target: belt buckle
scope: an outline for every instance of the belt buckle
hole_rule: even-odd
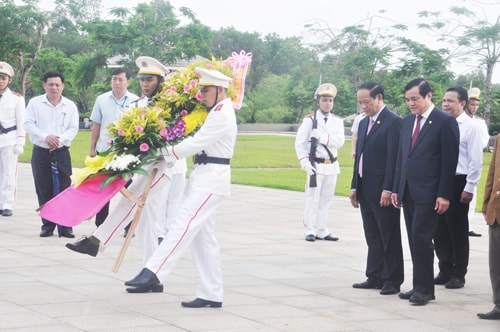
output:
[[[325,157],[324,164],[332,164],[332,161],[330,159],[326,159]]]

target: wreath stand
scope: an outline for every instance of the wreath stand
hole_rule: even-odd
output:
[[[117,273],[121,265],[130,244],[132,237],[134,236],[135,230],[144,206],[152,184],[158,170],[157,168],[153,168],[150,174],[144,189],[143,195],[139,198],[133,195],[128,189],[124,187],[120,189],[120,193],[128,199],[135,203],[138,206],[135,213],[130,227],[125,240],[123,244],[112,271]]]

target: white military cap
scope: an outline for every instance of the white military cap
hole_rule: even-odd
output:
[[[480,89],[476,87],[472,87],[474,88],[469,89],[468,94],[469,99],[473,99],[480,100]]]
[[[326,96],[335,97],[337,93],[337,89],[333,84],[329,83],[323,83],[325,84],[321,84],[316,90],[314,97],[317,98],[321,96]]]
[[[195,72],[199,74],[200,78],[197,86],[221,86],[228,89],[229,82],[233,79],[229,77],[216,70],[209,70],[203,69],[199,67],[195,67]]]
[[[138,78],[147,78],[156,75],[164,77],[169,73],[169,69],[165,67],[162,63],[155,59],[151,57],[145,56],[141,56],[136,59],[136,64],[139,68],[138,74]]]
[[[14,75],[14,71],[12,67],[12,66],[5,62],[0,62],[0,76],[3,76],[8,75],[9,77],[13,77]]]

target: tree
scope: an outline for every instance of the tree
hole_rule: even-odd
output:
[[[11,64],[15,70],[20,93],[26,95],[26,80],[29,73],[32,68],[42,46],[44,31],[47,26],[47,16],[36,8],[36,1],[25,1],[23,5],[17,6],[13,0],[0,0],[0,17],[2,17],[2,23],[0,26],[0,57]]]
[[[439,36],[439,40],[442,44],[447,45],[450,52],[450,59],[457,59],[471,63],[475,63],[477,68],[483,69],[486,73],[485,84],[486,94],[484,112],[485,121],[489,125],[490,121],[492,101],[492,78],[495,66],[500,60],[500,21],[499,8],[500,4],[498,2],[491,4],[491,8],[485,8],[486,4],[480,2],[472,1],[483,11],[481,15],[464,7],[451,7],[450,11],[454,17],[450,19],[443,20],[439,12],[432,12],[426,11],[419,13],[419,17],[430,18],[434,19],[431,23],[421,24],[419,26],[424,29],[434,32]],[[497,16],[493,19],[493,23],[489,23],[487,15],[492,13]]]

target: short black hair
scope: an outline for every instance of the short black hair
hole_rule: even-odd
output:
[[[358,90],[364,89],[369,90],[370,94],[370,97],[374,98],[378,95],[380,94],[384,99],[384,88],[379,84],[375,82],[365,82],[358,87]]]
[[[456,92],[458,96],[458,98],[460,102],[462,101],[469,102],[468,93],[463,87],[457,86],[447,89],[446,93],[447,92]]]
[[[127,80],[130,79],[131,75],[130,71],[127,68],[123,67],[119,67],[112,70],[111,76],[118,75],[125,72]]]
[[[409,82],[405,87],[404,92],[406,92],[411,89],[417,86],[419,87],[419,92],[422,97],[426,97],[428,93],[432,92],[432,89],[429,83],[429,82],[422,78],[418,78]]]
[[[57,71],[49,71],[43,75],[43,81],[46,83],[49,78],[58,77],[60,78],[62,83],[64,83],[65,80],[63,74]]]

